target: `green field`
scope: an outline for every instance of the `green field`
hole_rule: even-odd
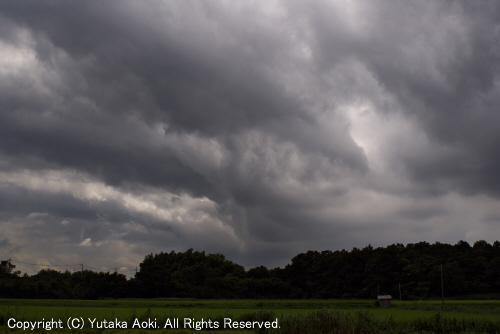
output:
[[[43,319],[62,319],[64,323],[69,318],[82,318],[87,322],[85,328],[90,328],[87,319],[128,321],[128,330],[119,329],[120,334],[129,332],[133,319],[137,318],[141,320],[152,319],[162,326],[167,319],[179,318],[182,326],[183,318],[189,318],[195,321],[210,319],[222,323],[224,318],[230,318],[235,321],[274,319],[279,318],[280,324],[289,319],[301,319],[301,317],[322,317],[321,312],[336,312],[352,323],[360,322],[359,317],[369,318],[371,322],[378,324],[392,323],[395,327],[426,320],[447,318],[454,319],[455,323],[463,322],[494,323],[500,321],[500,301],[455,301],[446,301],[443,307],[440,301],[393,301],[393,307],[389,309],[377,308],[375,300],[202,300],[180,299],[128,299],[106,300],[38,300],[0,299],[0,330],[13,333],[26,332],[21,329],[8,329],[7,324],[8,319],[13,318],[17,321],[39,321]],[[185,331],[169,329],[164,332],[172,334]],[[218,332],[230,334],[231,330],[226,329]],[[117,329],[108,329],[104,332],[116,332]],[[304,318],[307,326],[312,320]],[[102,332],[101,328],[96,332]]]

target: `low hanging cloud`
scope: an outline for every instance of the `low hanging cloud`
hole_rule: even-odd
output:
[[[0,6],[0,250],[5,256],[40,267],[17,266],[26,272],[51,264],[84,262],[97,269],[134,268],[148,253],[193,248],[223,255],[246,266],[284,266],[297,252],[414,242],[492,241],[499,230],[500,160],[497,156],[500,95],[500,6],[494,3],[448,2],[433,1],[424,3],[293,1],[219,3],[150,1],[146,2],[4,2]]]

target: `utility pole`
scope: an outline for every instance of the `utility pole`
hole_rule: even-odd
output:
[[[84,271],[83,266],[84,266],[83,263],[83,261],[81,265],[82,269],[81,268],[82,280],[83,278],[83,269]]]
[[[402,305],[401,290],[401,286],[399,282],[399,287],[400,301],[400,307]]]
[[[444,291],[443,276],[443,267],[442,263],[440,267],[441,269],[441,280],[442,296],[442,306],[444,306]]]

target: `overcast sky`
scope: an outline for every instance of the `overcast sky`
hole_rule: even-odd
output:
[[[286,265],[294,255],[309,250],[334,250],[384,246],[394,243],[477,241],[483,239],[491,243],[500,238],[500,3],[495,1],[267,1],[187,1],[0,1],[0,255],[19,261],[49,265],[54,269],[67,270],[58,264],[81,263],[102,270],[135,268],[147,254],[190,249],[222,254],[249,269],[262,264],[270,268]],[[23,271],[36,272],[40,267],[13,262]]]

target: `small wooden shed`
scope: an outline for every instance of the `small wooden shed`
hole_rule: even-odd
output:
[[[379,307],[384,308],[389,308],[391,307],[391,303],[392,297],[391,295],[378,295]]]

